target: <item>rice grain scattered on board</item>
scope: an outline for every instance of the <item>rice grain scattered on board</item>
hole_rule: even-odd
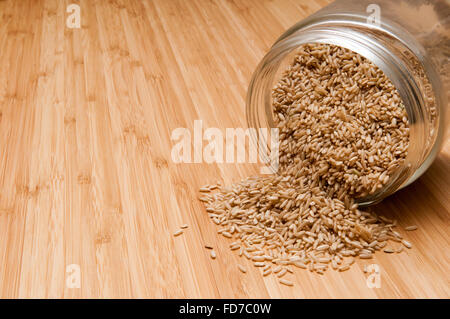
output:
[[[412,248],[412,245],[409,241],[403,240],[401,241],[403,245],[409,249]]]
[[[253,256],[252,259],[253,261],[257,261],[262,262],[260,261],[265,261],[265,257],[263,256]]]
[[[247,271],[245,267],[239,264],[238,265],[239,270],[243,273],[246,273]]]
[[[285,269],[283,269],[279,272],[278,272],[277,276],[280,278],[284,276],[287,272],[287,270]]]
[[[224,237],[231,238],[232,236],[229,232],[225,231],[223,232],[222,233],[222,234]]]
[[[175,237],[180,235],[183,234],[183,230],[181,229],[180,229],[174,233],[173,236],[175,236]]]
[[[267,276],[268,275],[272,272],[271,269],[266,269],[268,270],[263,271],[263,276]]]
[[[293,286],[294,284],[293,282],[282,278],[278,280],[280,281],[279,282],[284,285],[289,286]]]
[[[338,268],[338,269],[340,272],[348,270],[350,267],[350,265],[345,265]]]

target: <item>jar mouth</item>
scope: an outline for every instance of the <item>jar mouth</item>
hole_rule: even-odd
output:
[[[308,43],[318,43],[329,44],[343,47],[359,54],[367,59],[380,68],[391,81],[399,93],[407,112],[410,128],[410,141],[406,158],[403,163],[391,176],[389,180],[384,186],[368,196],[354,199],[361,207],[377,203],[397,190],[412,182],[415,173],[422,164],[427,151],[423,146],[427,142],[425,138],[429,129],[424,111],[424,99],[418,84],[412,76],[408,67],[399,57],[395,49],[357,30],[344,27],[329,27],[321,25],[281,38],[264,58],[257,68],[250,83],[247,98],[247,120],[249,127],[275,127],[272,110],[271,92],[277,80],[277,75],[281,73],[290,62],[290,55],[301,45]],[[261,136],[257,136],[261,143]],[[263,105],[263,111],[259,110]]]

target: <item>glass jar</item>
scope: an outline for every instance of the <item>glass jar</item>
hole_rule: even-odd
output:
[[[367,58],[380,68],[390,79],[398,91],[406,108],[410,125],[410,142],[407,156],[403,164],[390,178],[386,185],[371,195],[356,200],[361,205],[374,204],[416,180],[432,163],[439,151],[444,138],[447,119],[446,110],[450,96],[450,4],[444,0],[409,0],[405,1],[377,0],[375,5],[372,0],[338,0],[291,27],[278,39],[260,63],[254,73],[248,89],[246,112],[248,126],[254,128],[264,128],[275,127],[272,110],[272,90],[283,72],[292,61],[296,48],[305,43],[327,43],[347,48]],[[270,148],[267,136],[255,136],[260,142]],[[259,130],[253,130],[258,134]]]

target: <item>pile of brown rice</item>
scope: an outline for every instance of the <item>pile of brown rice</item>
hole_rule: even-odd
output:
[[[217,191],[210,192],[218,186],[203,186],[201,198],[211,219],[220,226],[219,233],[228,238],[234,239],[230,247],[263,269],[263,274],[276,273],[279,278],[292,271],[290,265],[323,274],[329,267],[341,271],[349,269],[357,257],[369,260],[376,251],[383,249],[388,253],[401,251],[400,246],[412,247],[394,228],[395,222],[368,212],[359,210],[353,199],[372,194],[387,183],[391,175],[405,159],[409,141],[409,131],[406,111],[394,86],[381,70],[365,58],[345,48],[326,44],[307,44],[298,49],[293,62],[283,74],[273,91],[273,112],[280,131],[280,168],[278,173],[270,176],[251,177],[230,187],[219,187]],[[397,248],[386,247],[390,241],[399,243]]]

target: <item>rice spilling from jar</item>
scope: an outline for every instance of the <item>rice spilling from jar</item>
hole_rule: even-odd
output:
[[[390,241],[401,245],[405,241],[399,233],[394,230],[395,222],[377,215],[372,212],[359,210],[354,200],[374,193],[387,184],[390,177],[402,164],[407,154],[409,139],[409,126],[405,108],[396,89],[380,69],[359,54],[338,46],[326,44],[307,44],[298,48],[292,63],[284,72],[272,92],[274,118],[280,134],[280,168],[276,175],[250,177],[229,187],[220,187],[209,193],[203,192],[201,198],[211,219],[220,226],[219,233],[234,240],[232,247],[234,251],[252,261],[267,272],[272,266],[285,267],[294,266],[323,274],[329,267],[341,271],[349,269],[357,257],[369,260],[376,251],[384,249]]]

